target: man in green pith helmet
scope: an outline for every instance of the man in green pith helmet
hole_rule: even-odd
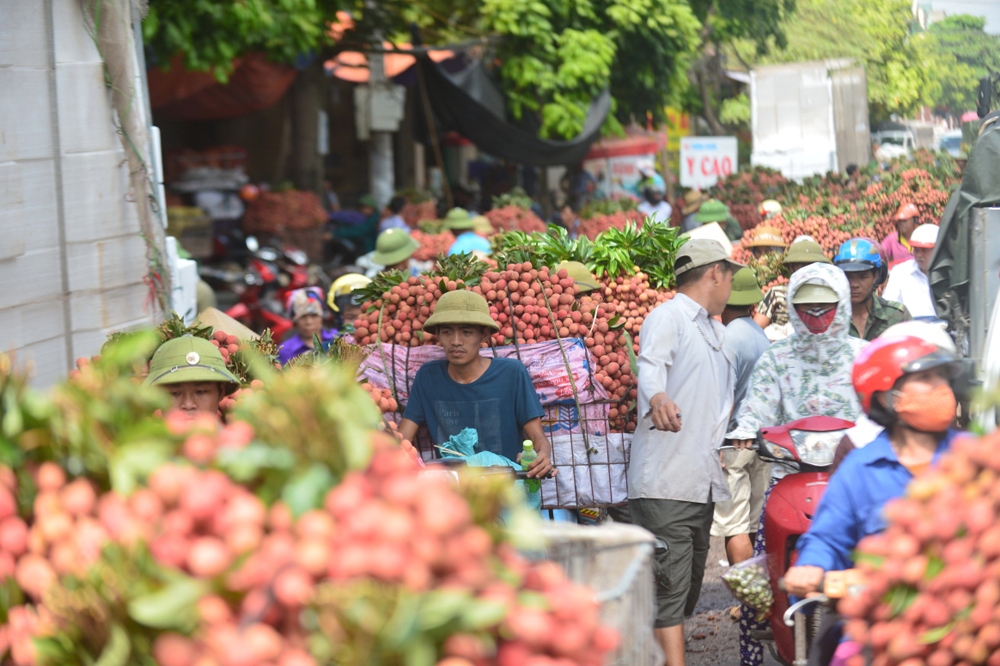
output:
[[[148,374],[143,385],[162,387],[173,399],[172,409],[180,411],[193,419],[200,413],[206,413],[214,416],[218,413],[220,400],[239,388],[240,382],[227,368],[219,349],[208,340],[187,335],[164,342],[156,351],[150,361]]]
[[[469,212],[461,208],[453,208],[446,215],[443,221],[443,228],[455,233],[456,239],[448,251],[448,255],[471,253],[476,254],[482,258],[490,254],[491,248],[489,240],[476,232],[477,221]]]
[[[728,207],[718,200],[713,198],[702,203],[695,217],[695,222],[701,225],[712,223],[718,223],[725,233],[728,238],[732,241],[737,241],[741,239],[743,235],[743,231],[740,225],[732,216]]]
[[[478,432],[479,450],[492,452],[512,460],[518,460],[525,438],[533,442],[538,457],[528,469],[529,477],[540,478],[552,471],[550,446],[540,422],[544,412],[527,370],[518,360],[480,356],[480,348],[499,327],[491,317],[487,301],[480,295],[468,290],[456,290],[443,294],[422,329],[435,334],[446,355],[446,359],[425,363],[416,374],[400,426],[402,438],[413,441],[421,425],[426,425],[434,443],[440,445],[466,428],[473,428]]]
[[[379,234],[376,244],[375,250],[358,258],[355,263],[369,279],[373,279],[381,272],[397,269],[401,270],[409,276],[419,275],[419,269],[411,258],[420,245],[406,230],[393,228]]]
[[[765,293],[764,298],[758,305],[753,318],[764,330],[769,340],[773,342],[790,336],[793,332],[788,317],[787,303],[788,283],[773,286]],[[825,255],[820,245],[809,236],[801,236],[795,239],[784,255],[783,262],[792,274],[804,267],[814,263],[832,264],[831,259]]]
[[[716,502],[711,535],[724,537],[727,556],[730,566],[751,558],[753,554],[753,544],[771,474],[770,464],[765,462],[752,450],[727,450],[720,454],[731,496],[730,500]],[[735,378],[733,414],[737,414],[746,398],[751,373],[757,361],[771,343],[762,329],[753,319],[754,307],[764,299],[752,269],[744,266],[734,275],[732,292],[721,317],[726,328],[723,339],[723,352],[733,367]],[[737,426],[735,419],[730,419],[729,430]]]

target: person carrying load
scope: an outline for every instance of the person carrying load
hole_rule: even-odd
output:
[[[524,439],[532,440],[537,457],[528,470],[529,478],[542,478],[552,471],[550,444],[544,433],[541,420],[544,412],[529,375],[523,364],[514,359],[484,357],[479,354],[483,344],[499,326],[491,317],[487,301],[481,295],[465,290],[456,290],[443,294],[422,329],[435,335],[447,358],[426,363],[416,373],[399,429],[403,438],[414,442],[419,426],[426,425],[433,443],[441,445],[468,427],[477,431],[480,450],[492,452],[512,460],[519,460]]]

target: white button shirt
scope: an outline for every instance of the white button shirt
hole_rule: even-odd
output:
[[[655,221],[662,222],[669,222],[672,214],[672,206],[664,200],[655,206],[646,201],[640,202],[636,209],[644,215],[653,217]]]
[[[920,271],[914,259],[910,259],[899,264],[891,269],[885,289],[882,295],[884,299],[901,303],[906,307],[914,318],[923,317],[936,317],[928,277]]]
[[[638,359],[638,397],[639,421],[632,441],[628,477],[629,498],[666,499],[702,503],[729,499],[731,494],[716,450],[723,442],[733,402],[734,369],[721,350],[725,328],[688,296],[678,293],[673,299],[655,308],[645,320],[640,333],[640,353]],[[650,399],[658,393],[664,393],[680,408],[682,428],[677,433],[651,430]]]

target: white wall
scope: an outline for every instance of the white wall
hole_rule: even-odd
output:
[[[114,116],[99,54],[85,28],[78,0],[0,0],[0,351],[15,350],[18,360],[34,364],[36,385],[45,386],[65,376],[75,357],[96,354],[109,332],[151,323],[153,314],[146,302],[146,259],[134,203],[129,201],[126,159],[114,125]]]

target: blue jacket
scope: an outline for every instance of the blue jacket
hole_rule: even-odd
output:
[[[882,512],[887,501],[904,496],[906,487],[913,477],[909,470],[900,463],[891,445],[888,433],[884,430],[867,446],[850,452],[832,477],[819,505],[809,530],[799,541],[797,566],[817,566],[826,571],[844,570],[852,567],[852,554],[859,541],[866,536],[881,532],[888,526]],[[957,436],[966,436],[964,432],[950,429],[939,445],[931,463],[935,465]]]

